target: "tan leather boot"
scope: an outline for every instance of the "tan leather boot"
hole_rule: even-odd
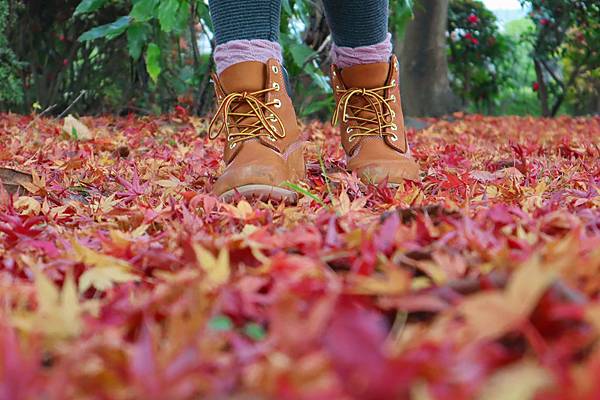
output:
[[[238,192],[243,196],[295,201],[297,193],[282,186],[287,182],[296,182],[305,176],[305,167],[303,153],[304,143],[301,139],[294,108],[286,91],[282,67],[277,60],[271,59],[266,64],[254,61],[238,63],[226,69],[218,76],[213,76],[219,106],[209,127],[209,137],[214,140],[222,131],[228,136],[224,152],[225,170],[215,183],[213,191],[223,199],[228,200]]]
[[[406,180],[419,181],[419,167],[411,156],[405,132],[398,80],[398,61],[394,55],[389,62],[359,65],[341,69],[333,64],[331,68],[331,79],[336,101],[336,107],[333,117],[333,125],[341,119],[341,130],[342,144],[347,156],[348,169],[356,172],[364,183],[379,183],[385,180],[392,185],[397,185]]]

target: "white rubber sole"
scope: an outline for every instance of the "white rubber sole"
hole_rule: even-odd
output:
[[[221,201],[228,202],[235,198],[237,194],[245,198],[264,200],[286,201],[292,204],[296,203],[298,199],[298,194],[293,191],[276,186],[257,184],[250,185],[244,185],[228,191],[219,196]]]

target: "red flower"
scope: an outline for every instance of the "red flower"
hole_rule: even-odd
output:
[[[543,17],[540,21],[541,25],[544,25],[545,26],[549,24],[551,22],[548,19],[544,18]]]
[[[69,64],[69,63],[68,59],[63,59],[63,65],[66,66]]]
[[[186,108],[180,105],[176,105],[178,106],[175,106],[175,112],[176,116],[180,118],[185,119],[188,117],[188,112]]]
[[[534,92],[537,92],[538,91],[540,86],[538,82],[534,82],[532,86]]]
[[[474,14],[470,14],[468,17],[468,22],[470,22],[472,24],[477,24],[479,22],[479,18]]]
[[[464,36],[464,38],[470,41],[473,45],[477,45],[479,44],[479,40],[473,36],[470,32],[467,32]]]
[[[59,37],[59,39],[62,43],[63,42],[65,41],[65,37],[62,33]]]

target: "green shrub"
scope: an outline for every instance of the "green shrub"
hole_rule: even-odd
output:
[[[473,106],[474,110],[491,112],[496,105],[496,100],[501,88],[502,83],[507,79],[506,63],[504,62],[511,47],[508,39],[498,31],[497,20],[494,14],[486,8],[481,1],[473,0],[452,0],[449,5],[448,26],[448,35],[449,67],[451,74],[451,82],[454,92],[461,97],[466,106]]]
[[[80,36],[79,40],[85,42],[100,39],[112,40],[121,37],[126,37],[130,56],[135,61],[143,57],[147,72],[153,83],[152,90],[174,91],[180,100],[186,95],[194,104],[193,94],[188,89],[196,90],[204,100],[199,111],[206,111],[212,97],[206,90],[207,77],[213,66],[210,58],[204,63],[199,62],[201,57],[193,39],[195,31],[189,28],[199,23],[202,28],[199,33],[214,47],[211,37],[212,27],[206,3],[201,0],[134,0],[130,2],[130,11],[112,22],[92,29]],[[309,0],[282,0],[281,40],[284,51],[284,61],[293,85],[292,89],[300,116],[317,115],[323,117],[328,114],[333,105],[325,66],[328,56],[328,40],[329,32],[322,9]],[[412,0],[391,0],[391,6],[393,10],[391,21],[393,28],[400,34],[410,15]],[[96,12],[109,3],[108,0],[83,0],[76,9],[75,16],[89,15]],[[181,37],[185,38],[192,51],[182,52],[180,48],[175,49],[175,44],[180,42]]]
[[[535,72],[531,58],[532,46],[528,41],[521,40],[523,34],[524,34],[534,27],[532,21],[528,18],[511,21],[504,26],[504,34],[511,43],[511,50],[510,57],[504,58],[501,65],[501,69],[509,72],[502,83],[496,101],[496,110],[492,114],[507,115],[530,115],[539,116],[541,113],[539,102],[533,85],[536,80]]]
[[[562,109],[580,112],[598,112],[598,103],[600,103],[600,47],[600,3],[596,0],[573,0],[567,2],[563,0],[521,0],[522,4],[531,10],[529,15],[534,24],[531,29],[523,38],[531,43],[533,61],[536,73],[536,87],[542,113],[546,116],[554,116]],[[580,106],[584,104],[589,104],[588,108]]]
[[[5,104],[7,109],[23,101],[23,89],[21,80],[19,76],[19,72],[23,65],[18,60],[10,46],[6,34],[7,29],[12,22],[9,13],[9,5],[8,0],[0,0],[0,105]]]

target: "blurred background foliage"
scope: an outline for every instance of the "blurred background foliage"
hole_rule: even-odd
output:
[[[202,0],[0,0],[0,110],[26,113],[43,110],[57,115],[66,109],[82,114],[114,113],[125,114],[133,112],[143,114],[168,112],[178,105],[198,114],[208,113],[214,104],[209,72],[214,68],[211,56],[214,44],[207,4]],[[600,107],[600,6],[596,0],[522,0],[523,7],[529,12],[525,18],[508,23],[501,29],[495,15],[478,0],[449,0],[447,30],[448,72],[452,89],[462,103],[459,107],[467,111],[489,114],[527,114],[551,116],[562,113],[579,114],[599,113]],[[326,118],[332,107],[327,75],[331,37],[319,1],[307,0],[283,0],[281,27],[285,63],[291,78],[293,94],[300,116]],[[415,7],[420,7],[420,0],[391,0],[390,28],[396,43],[400,43]]]

